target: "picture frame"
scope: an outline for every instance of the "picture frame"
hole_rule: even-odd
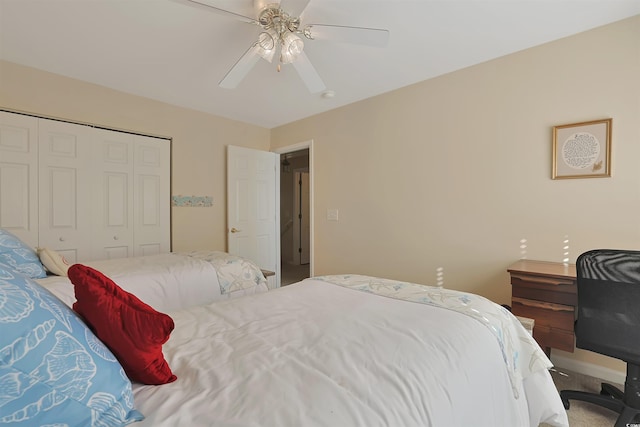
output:
[[[553,128],[552,157],[552,179],[594,178],[605,177],[611,177],[611,146],[612,118],[555,126]]]

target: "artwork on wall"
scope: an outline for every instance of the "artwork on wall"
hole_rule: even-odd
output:
[[[209,196],[188,196],[179,195],[171,197],[171,207],[211,207],[213,203],[213,197]]]
[[[611,177],[611,146],[612,118],[599,120],[557,126],[553,128],[552,171],[552,179]]]

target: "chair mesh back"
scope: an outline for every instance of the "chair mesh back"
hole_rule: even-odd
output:
[[[580,255],[576,262],[577,273],[578,311],[576,326],[576,347],[589,350],[635,364],[640,364],[640,251],[610,250],[593,250]]]

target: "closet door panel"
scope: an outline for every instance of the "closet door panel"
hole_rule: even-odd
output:
[[[101,259],[107,259],[127,257],[133,256],[134,233],[133,226],[133,135],[120,132],[104,130],[96,130],[97,157],[96,162],[96,173],[100,175],[99,179],[101,191],[96,191],[96,250]]]
[[[37,118],[14,113],[0,112],[0,227],[8,230],[29,245],[35,248],[38,244],[38,231],[37,210],[38,202],[37,183],[38,163],[37,136]]]
[[[77,170],[73,168],[49,167],[46,172],[48,176],[44,177],[48,185],[45,190],[49,195],[49,219],[48,224],[50,227],[58,229],[73,228],[77,227],[78,220],[77,215],[78,207],[78,197],[76,191],[78,184]]]
[[[92,249],[92,225],[93,209],[91,201],[93,183],[92,146],[92,129],[86,126],[43,119],[38,120],[39,161],[39,200],[38,204],[39,216],[39,246],[54,249],[60,252],[72,263],[85,261],[97,258]]]
[[[139,136],[135,136],[135,148],[134,157],[135,161],[134,174],[134,216],[135,224],[134,228],[135,256],[158,254],[170,251],[170,142],[164,139]]]

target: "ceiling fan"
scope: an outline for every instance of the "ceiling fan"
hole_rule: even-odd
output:
[[[387,44],[389,34],[388,30],[382,29],[322,24],[307,24],[302,26],[300,17],[311,0],[283,0],[279,3],[272,3],[260,6],[265,0],[254,0],[255,7],[259,10],[255,18],[217,7],[203,0],[173,0],[177,2],[227,16],[243,22],[255,25],[261,28],[258,38],[240,58],[219,83],[220,87],[231,89],[236,88],[261,57],[271,63],[278,51],[279,57],[277,68],[279,72],[282,64],[292,64],[311,93],[323,92],[326,86],[304,52],[304,38],[308,40],[328,40],[382,47]]]

